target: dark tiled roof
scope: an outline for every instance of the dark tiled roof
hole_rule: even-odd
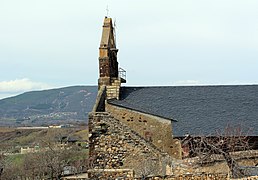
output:
[[[177,121],[172,123],[173,125],[173,134],[176,136],[182,136],[186,134],[199,135],[214,135],[216,130],[224,130],[227,125],[235,126],[236,125],[241,125],[243,129],[247,129],[251,128],[249,135],[258,135],[258,85],[235,85],[233,86],[181,86],[159,87],[123,87],[121,100],[112,100],[108,103],[132,109]]]

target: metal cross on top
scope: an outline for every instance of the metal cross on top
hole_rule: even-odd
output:
[[[107,18],[109,13],[108,5],[107,5],[106,9],[107,13]]]

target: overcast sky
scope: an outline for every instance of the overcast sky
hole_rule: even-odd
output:
[[[103,20],[107,13],[106,9],[108,4],[109,14],[116,22],[118,57],[119,65],[127,70],[127,85],[131,86],[136,85],[176,85],[239,84],[258,84],[258,0],[139,0],[23,0],[0,0],[0,98],[27,91],[33,90],[75,85],[96,85],[98,77],[98,49],[101,35]]]

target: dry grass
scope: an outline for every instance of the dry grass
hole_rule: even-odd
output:
[[[15,131],[15,128],[4,127],[0,127],[0,133],[12,132]]]
[[[83,140],[88,140],[88,129],[81,129],[81,130],[73,134],[79,137]]]

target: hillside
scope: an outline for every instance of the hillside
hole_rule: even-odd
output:
[[[20,151],[20,147],[32,147],[36,145],[41,144],[45,141],[50,140],[54,141],[52,140],[58,141],[62,137],[68,137],[71,139],[83,142],[88,140],[88,133],[87,126],[80,126],[82,127],[71,128],[49,129],[26,129],[6,128],[0,127],[0,152],[3,152],[16,153]]]
[[[94,104],[97,93],[97,86],[72,86],[74,87],[69,87],[54,89],[39,91],[35,91],[27,92],[17,96],[0,100],[0,126],[23,126],[27,125],[34,126],[43,125],[71,123],[82,123],[87,121],[87,115],[91,110]]]

